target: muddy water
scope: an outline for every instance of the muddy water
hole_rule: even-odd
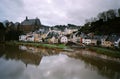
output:
[[[71,52],[63,51],[58,51],[54,50],[37,48],[22,46],[17,47],[13,46],[10,46],[0,45],[0,79],[120,79],[120,63],[119,59],[108,57],[104,55],[96,54],[95,52],[91,52],[86,50],[75,50]]]

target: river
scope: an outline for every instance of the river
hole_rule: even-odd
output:
[[[118,58],[113,58],[103,55],[97,54],[94,52],[89,51],[87,50],[79,49],[71,51],[62,51],[47,49],[38,48],[22,46],[10,46],[0,45],[0,79],[120,79],[120,59]]]

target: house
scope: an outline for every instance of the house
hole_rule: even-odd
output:
[[[65,36],[61,36],[59,39],[60,43],[67,43],[68,42],[68,38]]]
[[[33,35],[27,35],[26,40],[30,42],[34,42],[34,38],[35,39]]]
[[[119,43],[120,39],[119,41],[120,37],[116,35],[111,35],[107,37],[106,40],[102,41],[102,46],[107,47],[111,47],[116,46],[114,47],[119,47]]]
[[[90,45],[91,43],[91,39],[89,38],[83,38],[82,41],[83,44]]]
[[[101,45],[101,38],[102,40],[101,36],[97,35],[94,35],[90,37],[92,38],[91,41],[91,45]]]
[[[35,33],[33,34],[34,38],[34,42],[42,42],[42,39],[39,33]]]
[[[96,45],[94,46],[98,45],[101,45],[101,36],[97,35],[87,36],[89,35],[84,35],[84,38],[82,38],[82,43],[86,44],[87,45]]]
[[[73,32],[70,37],[70,41],[73,42],[80,42],[80,35],[79,37],[78,32]]]
[[[27,41],[26,37],[28,36],[25,35],[20,35],[19,37],[19,41]]]
[[[39,19],[38,18],[34,19],[28,19],[28,17],[26,17],[26,19],[22,22],[21,23],[19,27],[18,28],[19,30],[24,32],[25,33],[33,32],[34,31],[39,29],[41,25],[41,23]]]
[[[58,38],[57,38],[54,36],[51,37],[53,38],[49,38],[48,43],[54,43],[52,44],[57,43],[58,43]]]
[[[23,41],[36,42],[42,42],[42,39],[39,33],[33,32],[29,32],[31,33],[27,33],[26,35],[20,35],[19,37],[19,41]]]
[[[40,35],[38,35],[38,36],[40,40],[43,39],[45,39],[47,36],[49,32],[50,32],[48,27],[41,27],[40,29],[35,32]]]
[[[103,41],[102,46],[105,47],[113,47],[113,43],[109,41]]]
[[[97,45],[97,39],[91,39],[91,45]]]
[[[108,43],[107,44],[106,39],[109,37],[107,35],[103,35],[102,37],[101,35],[101,46],[106,47],[110,45],[107,45]]]
[[[113,39],[115,39],[114,44],[115,47],[120,48],[120,36],[117,36]]]
[[[80,32],[76,32],[73,38],[74,40],[75,38],[78,43],[82,43],[88,45],[97,45],[97,42],[100,41],[101,41],[101,36],[95,35],[93,33],[85,34]]]
[[[87,35],[83,33],[82,33],[78,36],[81,38],[79,40],[81,41],[79,42],[87,45],[90,45],[92,41],[90,37]]]
[[[58,43],[59,34],[57,32],[51,31],[53,32],[49,32],[46,37],[45,40],[45,42],[50,43]]]

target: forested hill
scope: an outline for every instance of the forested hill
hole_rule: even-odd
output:
[[[89,19],[86,23],[79,31],[86,33],[88,33],[92,32],[99,35],[103,35],[114,34],[120,34],[120,9],[114,10],[111,9],[111,10],[106,11],[98,14],[98,16],[94,18]]]

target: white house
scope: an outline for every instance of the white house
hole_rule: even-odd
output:
[[[34,42],[34,36],[32,35],[30,35],[26,37],[27,41]]]
[[[92,40],[91,42],[91,39],[86,38],[88,39],[83,38],[82,41],[83,44],[87,44],[87,45],[91,44]]]
[[[71,42],[80,42],[81,37],[78,35],[78,32],[71,34],[70,39]]]
[[[28,36],[25,35],[20,35],[19,37],[19,41],[27,41],[26,37]]]
[[[119,38],[115,40],[114,45],[116,47],[120,48],[120,36]]]
[[[61,36],[60,39],[60,43],[67,43],[68,42],[68,38],[65,36]]]

